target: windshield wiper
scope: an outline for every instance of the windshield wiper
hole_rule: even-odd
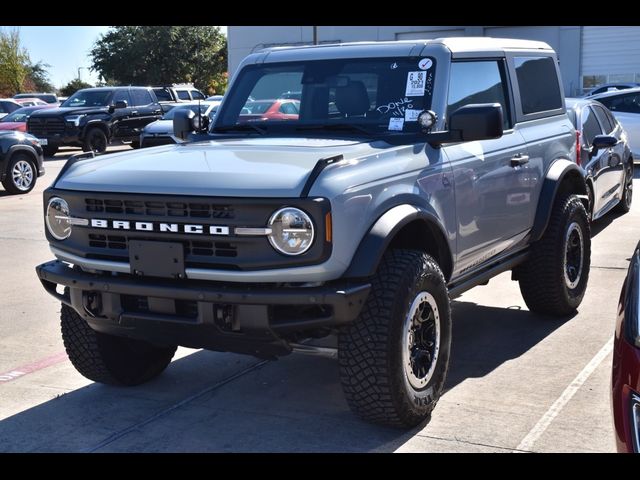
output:
[[[266,133],[266,129],[257,126],[249,123],[244,124],[240,124],[236,125],[216,127],[211,131],[216,132],[239,131],[253,130],[263,135]]]
[[[338,123],[334,124],[324,124],[302,125],[296,126],[296,130],[302,131],[306,130],[310,130],[345,131],[356,131],[365,134],[369,136],[374,135],[375,132],[373,132],[361,126],[356,124],[344,123]]]

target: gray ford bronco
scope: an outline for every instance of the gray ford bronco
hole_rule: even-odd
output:
[[[36,267],[44,288],[62,302],[61,327],[67,354],[78,371],[92,381],[135,386],[156,377],[168,366],[178,345],[275,359],[298,349],[315,351],[309,340],[336,335],[341,384],[350,407],[364,419],[389,425],[412,426],[428,419],[442,392],[451,354],[451,298],[510,269],[530,310],[546,315],[568,316],[580,305],[587,285],[590,263],[590,233],[585,206],[588,202],[583,174],[575,163],[575,130],[566,114],[556,56],[547,43],[484,38],[451,38],[421,41],[346,44],[272,49],[249,55],[241,65],[211,126],[190,111],[175,116],[173,132],[187,143],[94,157],[92,153],[70,159],[44,196],[45,232],[56,260]],[[301,91],[299,107],[290,111],[279,111],[278,96],[286,91]]]

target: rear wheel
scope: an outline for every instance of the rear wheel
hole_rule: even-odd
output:
[[[411,250],[393,250],[386,253],[372,282],[372,289],[360,317],[339,334],[339,358],[341,383],[349,406],[358,415],[368,421],[398,427],[412,427],[428,419],[441,395],[448,367],[451,338],[451,319],[449,298],[443,274],[434,259],[422,252]]]
[[[92,151],[96,153],[104,153],[106,150],[108,145],[108,141],[107,137],[102,129],[93,127],[89,130],[86,135],[83,145],[83,151]]]
[[[624,184],[622,197],[620,201],[616,206],[616,211],[622,213],[626,213],[630,211],[632,202],[633,190],[633,161],[629,160],[625,168]]]
[[[587,287],[590,265],[590,228],[586,211],[582,203],[575,195],[565,194],[555,201],[547,229],[541,239],[532,245],[529,259],[517,269],[520,290],[525,302],[530,311],[549,315],[562,316],[571,314],[580,305]]]
[[[20,152],[13,154],[9,162],[5,177],[2,184],[6,191],[12,194],[22,194],[30,192],[35,186],[37,176],[32,157],[25,153]]]
[[[169,364],[176,350],[176,346],[166,347],[160,347],[141,340],[114,336],[94,331],[71,307],[63,304],[61,311],[61,327],[64,344],[69,358],[77,371],[90,380],[101,383],[116,385],[132,386],[144,383],[158,376]]]

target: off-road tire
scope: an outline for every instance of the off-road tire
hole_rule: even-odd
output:
[[[159,347],[144,341],[140,340],[114,336],[94,331],[71,307],[63,304],[61,311],[61,325],[62,335],[67,355],[78,372],[90,380],[101,383],[124,386],[132,386],[141,384],[155,378],[169,365],[177,347]]]
[[[442,392],[448,368],[451,339],[451,321],[450,302],[443,274],[435,260],[421,251],[409,250],[391,250],[385,254],[376,274],[372,280],[372,288],[366,303],[358,319],[339,333],[338,352],[341,384],[349,406],[360,417],[368,421],[396,427],[411,427],[428,420]],[[437,306],[440,326],[439,347],[433,372],[425,386],[417,389],[411,385],[403,363],[403,327],[416,297],[424,292],[430,293]]]
[[[56,146],[42,146],[44,156],[47,157],[52,157],[57,153],[59,148]]]
[[[108,146],[108,139],[105,133],[102,129],[97,127],[94,127],[89,129],[86,133],[83,143],[83,151],[87,152],[92,151],[96,153],[104,153]]]
[[[634,171],[633,161],[630,159],[625,165],[625,170],[624,185],[623,194],[620,202],[616,205],[615,210],[620,213],[628,213],[631,209],[633,189],[633,181]]]
[[[575,195],[563,194],[556,199],[547,228],[541,239],[532,245],[528,260],[518,268],[518,276],[520,290],[526,304],[530,311],[542,314],[556,316],[566,316],[572,314],[580,304],[587,287],[590,265],[590,227],[587,213],[582,203]],[[582,241],[581,268],[574,268],[572,273],[565,275],[565,270],[571,272],[567,265],[571,264],[567,243],[576,243]]]
[[[30,192],[35,186],[37,177],[37,169],[35,166],[33,158],[27,153],[17,152],[10,157],[5,174],[6,174],[2,184],[5,190],[11,194],[25,194]]]

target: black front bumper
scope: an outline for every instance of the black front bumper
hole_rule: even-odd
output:
[[[318,287],[299,287],[252,285],[197,281],[185,281],[156,278],[142,278],[126,275],[92,274],[58,261],[53,261],[35,267],[37,274],[46,290],[62,302],[74,308],[95,330],[114,335],[143,339],[155,343],[249,354],[269,358],[285,355],[292,351],[288,339],[299,339],[317,332],[345,325],[355,320],[360,313],[371,287],[369,283],[336,282]],[[57,285],[68,287],[63,294],[56,291]]]

